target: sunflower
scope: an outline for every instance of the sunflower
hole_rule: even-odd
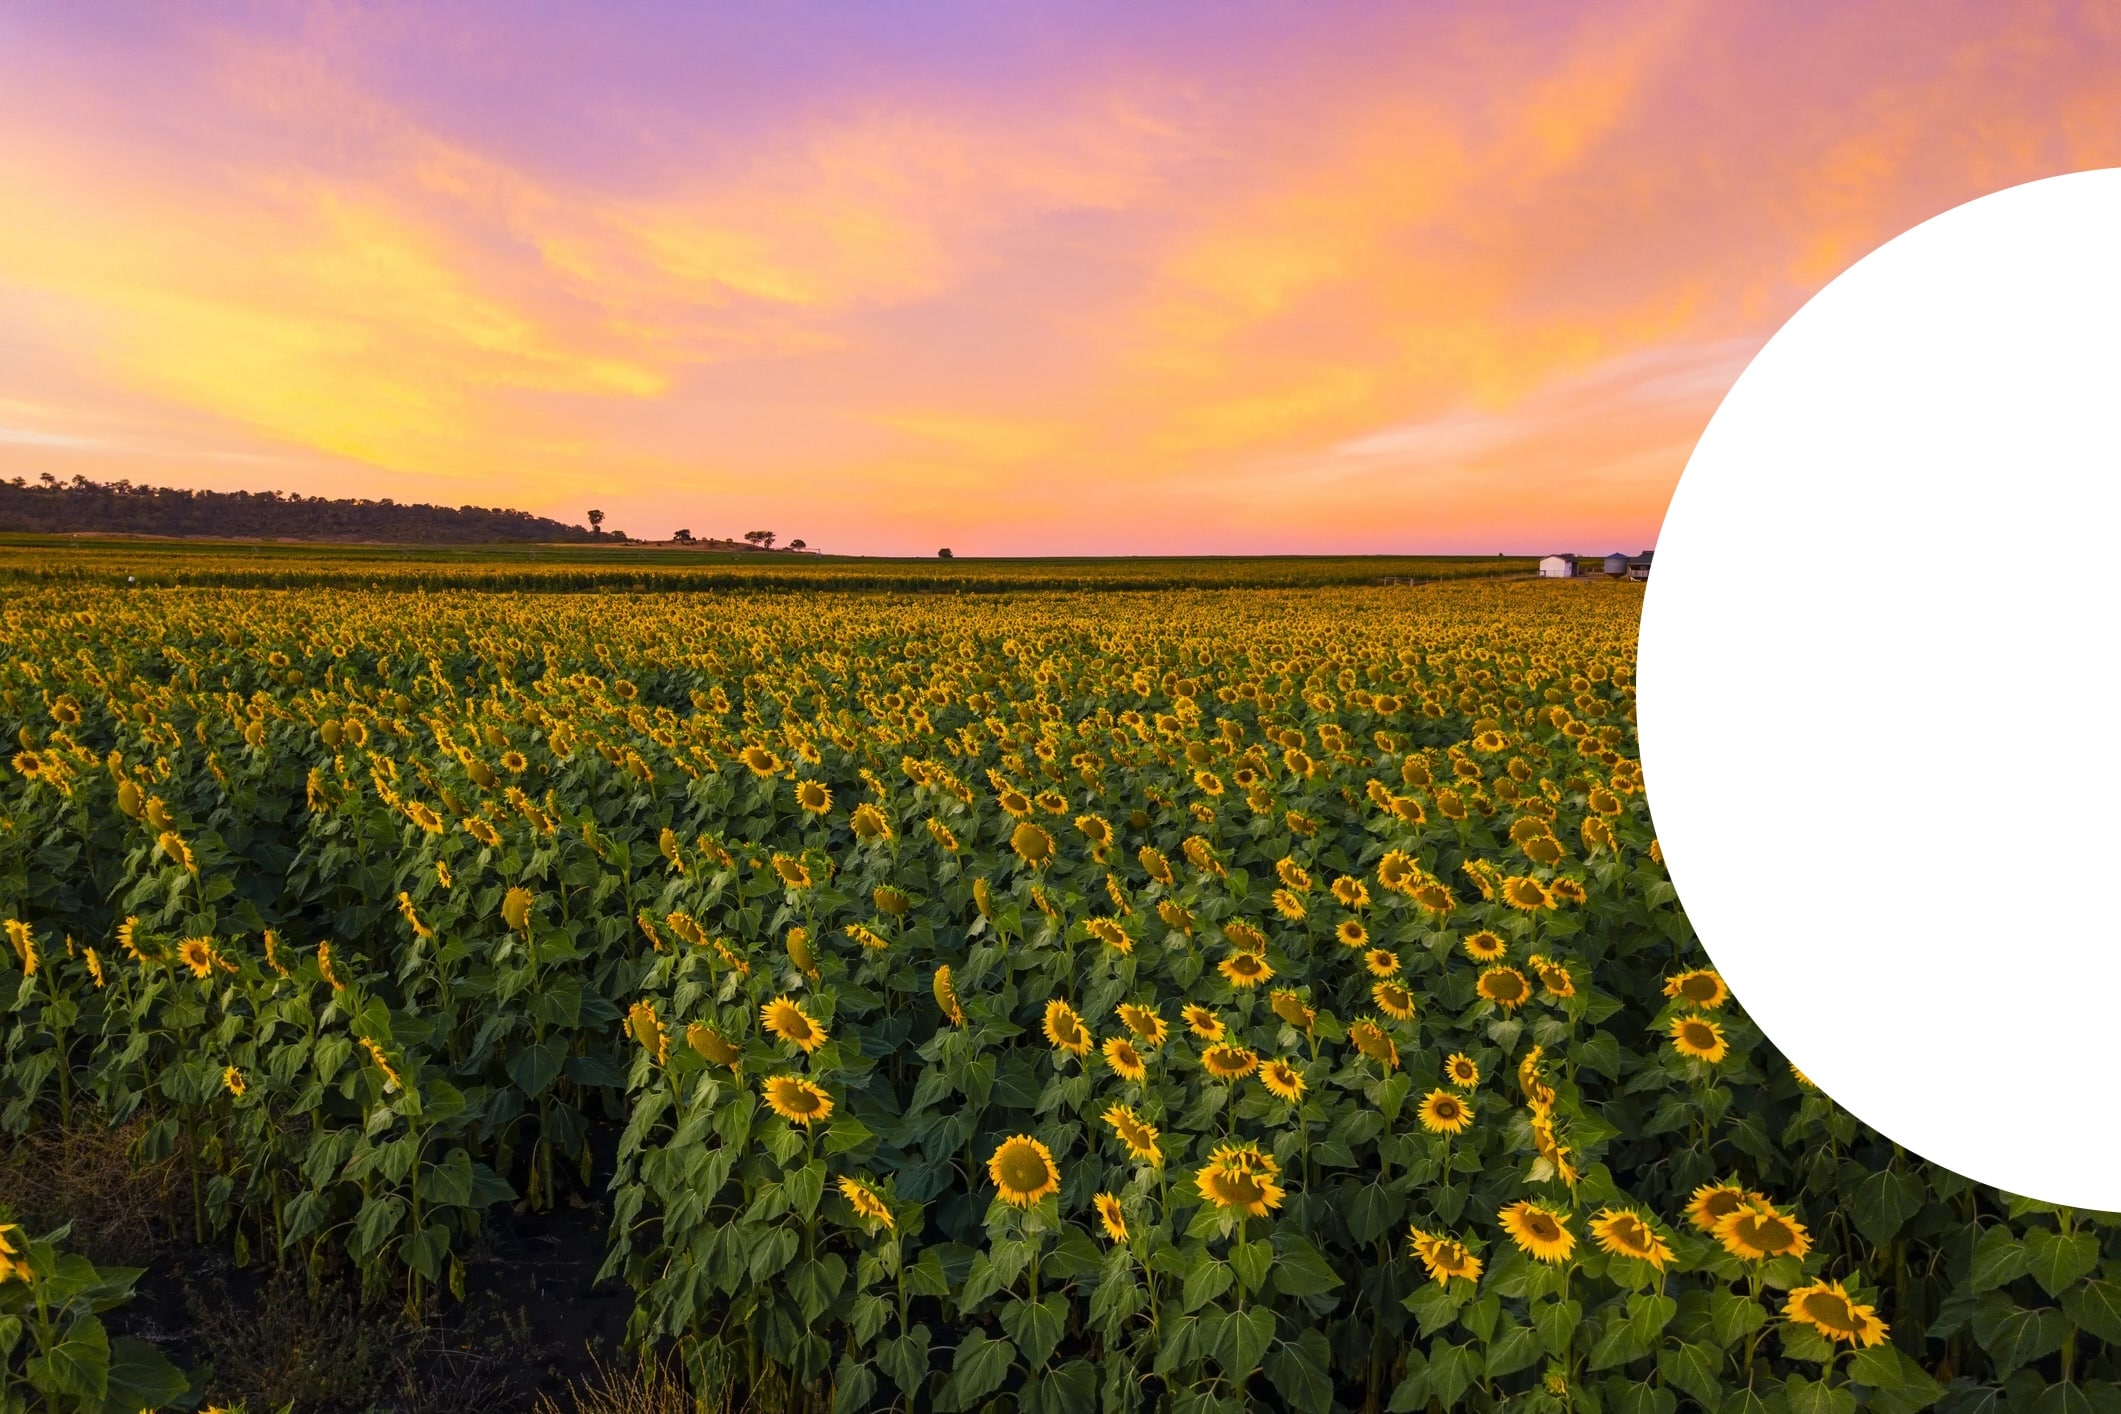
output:
[[[1361,949],[1369,943],[1369,935],[1361,920],[1351,916],[1340,921],[1335,927],[1335,936],[1340,943],[1352,949]]]
[[[811,887],[814,881],[807,863],[801,858],[784,853],[774,853],[770,865],[785,887],[791,890],[801,890]]]
[[[1144,845],[1138,852],[1138,858],[1144,869],[1153,882],[1169,887],[1175,883],[1175,877],[1167,857],[1160,851],[1151,846]]]
[[[805,1078],[787,1074],[770,1077],[765,1083],[764,1092],[769,1107],[784,1119],[807,1129],[816,1123],[829,1118],[833,1111],[834,1102],[826,1091]]]
[[[652,1002],[644,999],[635,1002],[628,1012],[627,1028],[637,1042],[652,1056],[659,1065],[667,1063],[669,1050],[669,1038]]]
[[[1854,1301],[1841,1283],[1821,1281],[1791,1290],[1784,1311],[1786,1319],[1809,1326],[1830,1341],[1870,1347],[1880,1344],[1887,1336],[1889,1327],[1877,1318],[1874,1307]]]
[[[485,819],[477,817],[468,817],[461,822],[462,828],[482,845],[490,848],[499,846],[501,837],[497,829]]]
[[[965,1014],[953,986],[951,966],[945,964],[937,968],[932,980],[932,991],[936,1001],[946,1017],[955,1025],[962,1026],[966,1024]]]
[[[1651,1226],[1648,1220],[1638,1213],[1610,1207],[1602,1210],[1590,1225],[1590,1233],[1603,1250],[1611,1254],[1645,1262],[1661,1273],[1673,1259],[1672,1250]]]
[[[105,973],[100,959],[94,947],[84,946],[82,951],[84,963],[92,978],[95,987],[100,990],[106,985]]]
[[[1576,1239],[1567,1226],[1568,1214],[1524,1200],[1503,1208],[1497,1216],[1516,1245],[1529,1256],[1542,1262],[1557,1263],[1567,1260],[1573,1251]]]
[[[1034,869],[1042,868],[1054,859],[1055,847],[1052,837],[1040,826],[1027,820],[1016,826],[1010,837],[1010,847],[1026,865]]]
[[[222,1078],[224,1086],[233,1097],[241,1098],[247,1090],[247,1081],[240,1069],[233,1065],[229,1065],[224,1070]]]
[[[1512,1010],[1524,1003],[1530,995],[1530,984],[1522,973],[1510,966],[1493,966],[1483,971],[1476,985],[1476,990],[1481,997],[1507,1010]]]
[[[1446,885],[1437,880],[1427,880],[1407,890],[1408,896],[1426,912],[1439,917],[1449,914],[1456,908],[1456,900]]]
[[[1401,1022],[1411,1020],[1415,1014],[1415,998],[1411,990],[1398,983],[1390,981],[1377,981],[1372,988],[1372,997],[1379,1010],[1392,1019]]]
[[[1468,955],[1480,962],[1492,962],[1504,956],[1508,950],[1506,940],[1490,930],[1478,930],[1466,936],[1462,941],[1462,946]]]
[[[1343,906],[1353,910],[1360,910],[1369,904],[1369,895],[1365,883],[1357,876],[1343,876],[1333,881],[1332,890],[1335,897]]]
[[[1108,1107],[1102,1116],[1134,1158],[1148,1163],[1155,1167],[1161,1167],[1163,1158],[1159,1145],[1159,1131],[1142,1120],[1130,1107],[1115,1104]]]
[[[1761,1261],[1783,1256],[1792,1256],[1801,1260],[1809,1253],[1811,1242],[1808,1232],[1800,1222],[1781,1213],[1766,1200],[1755,1197],[1718,1220],[1714,1233],[1728,1252],[1745,1260]]]
[[[1686,1209],[1687,1220],[1698,1230],[1713,1234],[1722,1219],[1752,1200],[1766,1201],[1762,1195],[1732,1183],[1699,1186],[1693,1194]]]
[[[1033,803],[1030,797],[1020,791],[1010,788],[1001,791],[997,798],[998,803],[1005,813],[1019,819],[1029,816],[1033,810]]]
[[[521,774],[527,767],[528,763],[526,758],[519,752],[512,749],[503,753],[500,759],[504,769],[511,774]]]
[[[828,1038],[828,1031],[788,996],[781,996],[764,1005],[760,1012],[761,1023],[778,1038],[796,1046],[806,1055],[814,1053]]]
[[[197,873],[196,861],[187,843],[173,831],[165,831],[158,837],[158,849],[175,864],[190,872]]]
[[[1472,1124],[1473,1112],[1469,1102],[1443,1089],[1434,1089],[1424,1098],[1419,1108],[1418,1117],[1422,1127],[1432,1133],[1455,1135],[1464,1132]]]
[[[1381,887],[1394,892],[1402,891],[1413,885],[1420,876],[1419,866],[1400,850],[1390,850],[1380,859],[1377,872]]]
[[[1572,906],[1580,905],[1588,900],[1588,892],[1584,885],[1576,879],[1566,876],[1561,876],[1550,881],[1547,886],[1550,892],[1558,902]]]
[[[1125,1080],[1138,1083],[1146,1077],[1146,1068],[1141,1056],[1131,1040],[1125,1037],[1115,1036],[1107,1039],[1102,1048],[1105,1059],[1115,1073]]]
[[[1275,1059],[1264,1064],[1259,1071],[1260,1080],[1267,1090],[1278,1098],[1292,1103],[1300,1099],[1307,1087],[1303,1075],[1285,1060]]]
[[[1387,979],[1397,976],[1402,969],[1401,958],[1395,953],[1387,949],[1377,948],[1368,951],[1364,957],[1365,966],[1373,977]]]
[[[1107,917],[1093,917],[1084,925],[1089,933],[1122,955],[1131,953],[1135,944],[1124,928],[1116,919]]]
[[[33,932],[27,924],[17,919],[7,919],[5,925],[5,930],[11,943],[15,949],[26,977],[34,977],[38,967],[38,953]],[[195,975],[205,977],[211,969],[210,963],[204,968],[194,967]]]
[[[856,839],[866,844],[888,842],[894,837],[893,830],[888,818],[871,802],[863,802],[855,807],[849,817],[849,827]]]
[[[1265,1217],[1271,1208],[1279,1207],[1286,1191],[1274,1181],[1279,1175],[1278,1165],[1252,1145],[1218,1147],[1196,1174],[1196,1187],[1201,1196],[1223,1211],[1240,1211],[1251,1216]]]
[[[1362,1019],[1350,1024],[1347,1037],[1362,1055],[1378,1062],[1387,1069],[1396,1069],[1399,1064],[1399,1055],[1395,1043],[1373,1020]]]
[[[1182,1018],[1191,1032],[1198,1038],[1211,1042],[1220,1041],[1225,1033],[1223,1024],[1213,1011],[1196,1004],[1188,1004],[1182,1010]]]
[[[1512,908],[1526,913],[1555,908],[1555,900],[1549,891],[1536,879],[1526,876],[1510,876],[1502,880],[1500,891],[1503,902]]]
[[[1065,1000],[1056,998],[1048,1002],[1044,1012],[1043,1023],[1044,1033],[1053,1047],[1079,1057],[1088,1053],[1094,1041],[1078,1014]]]
[[[1789,1067],[1791,1074],[1800,1085],[1808,1089],[1817,1089],[1816,1084],[1800,1069],[1793,1062]]]
[[[988,1171],[1004,1202],[1019,1208],[1028,1208],[1059,1189],[1059,1174],[1051,1152],[1045,1144],[1028,1135],[1016,1135],[1004,1141],[989,1159]]]
[[[1432,1280],[1442,1284],[1454,1279],[1463,1279],[1477,1282],[1483,1269],[1483,1262],[1460,1241],[1436,1236],[1416,1227],[1411,1229],[1411,1251],[1421,1262]]]
[[[712,1027],[704,1023],[695,1022],[688,1026],[686,1032],[686,1043],[697,1053],[714,1064],[726,1066],[733,1071],[737,1069],[742,1055],[741,1048],[720,1036]]]
[[[1281,988],[1272,993],[1270,1005],[1276,1016],[1290,1026],[1309,1033],[1316,1022],[1316,1011],[1305,1003],[1296,991],[1286,988]]]
[[[1227,1043],[1219,1043],[1207,1047],[1201,1054],[1202,1066],[1215,1078],[1227,1081],[1234,1081],[1252,1073],[1259,1065],[1257,1054],[1245,1047]]]
[[[1710,969],[1693,969],[1668,978],[1663,989],[1667,998],[1681,999],[1702,1011],[1719,1010],[1729,996],[1728,988],[1717,971]]]
[[[1128,1239],[1128,1231],[1121,1202],[1117,1196],[1109,1192],[1100,1192],[1094,1196],[1094,1205],[1101,1225],[1108,1239],[1116,1243],[1125,1243]]]
[[[1230,919],[1222,925],[1223,936],[1234,951],[1264,955],[1267,947],[1266,935],[1242,920]]]
[[[777,775],[783,768],[783,763],[773,751],[760,745],[745,747],[739,754],[739,759],[754,775],[762,778]]]
[[[1235,988],[1248,990],[1273,977],[1274,969],[1258,954],[1241,950],[1219,964],[1218,970]]]
[[[1729,1044],[1719,1024],[1699,1015],[1686,1015],[1673,1018],[1668,1029],[1674,1048],[1683,1056],[1713,1064],[1720,1063],[1729,1054]]]
[[[185,939],[180,943],[178,951],[179,960],[197,979],[204,979],[210,976],[216,966],[226,966],[209,937],[200,936]],[[34,967],[33,955],[29,966]]]
[[[1117,1009],[1118,1017],[1139,1042],[1151,1049],[1159,1048],[1168,1036],[1168,1025],[1153,1007],[1123,1002]]]
[[[891,1209],[880,1194],[866,1183],[843,1175],[837,1181],[837,1187],[850,1204],[858,1218],[865,1221],[878,1222],[888,1229],[895,1229],[895,1221]]]
[[[940,819],[930,818],[926,823],[927,830],[937,845],[947,853],[957,853],[960,844],[953,832]]]
[[[1545,992],[1554,999],[1565,999],[1575,995],[1574,977],[1563,964],[1535,955],[1529,961]]]
[[[817,815],[824,815],[830,812],[833,802],[832,794],[826,783],[812,779],[805,779],[798,784],[795,791],[796,802],[804,811]]]
[[[1092,813],[1076,817],[1074,823],[1078,831],[1088,840],[1095,850],[1102,851],[1110,846],[1114,838],[1113,827],[1102,817]]]
[[[880,952],[889,948],[889,940],[863,924],[857,923],[847,925],[844,931],[848,937],[867,951]]]
[[[1479,1085],[1481,1075],[1478,1063],[1464,1053],[1454,1053],[1446,1059],[1445,1066],[1446,1075],[1455,1087],[1471,1090]]]

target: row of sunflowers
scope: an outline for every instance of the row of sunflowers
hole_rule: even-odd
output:
[[[29,592],[8,600],[0,708],[17,741],[0,824],[0,907],[18,973],[0,1065],[0,1127],[125,1123],[192,1173],[186,1222],[246,1260],[357,1268],[375,1297],[424,1304],[461,1288],[468,1244],[499,1204],[608,1200],[611,1274],[637,1293],[633,1334],[709,1369],[791,1384],[832,1408],[1733,1410],[2097,1409],[2120,1403],[2121,1270],[2109,1220],[1981,1191],[1865,1130],[1772,1051],[1700,952],[1662,867],[1633,749],[1633,587],[1517,583],[1399,589],[932,596],[563,596],[218,590]]]

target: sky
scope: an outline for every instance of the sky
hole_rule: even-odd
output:
[[[746,3],[60,4],[0,0],[0,473],[517,507],[579,523],[590,506],[636,538],[773,531],[834,552],[879,554],[1524,553],[1647,548],[1696,436],[1753,353],[1807,298],[1855,259],[1919,221],[2003,186],[2121,160],[2121,3],[1367,0]]]

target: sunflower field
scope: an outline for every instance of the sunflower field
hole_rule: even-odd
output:
[[[373,1300],[428,1305],[461,1291],[467,1243],[497,1207],[603,1194],[613,1206],[607,1274],[631,1285],[637,1340],[823,1409],[1201,1410],[2068,1411],[2121,1408],[2121,1238],[2112,1219],[1983,1191],[1868,1132],[1774,1053],[1700,951],[1663,870],[1633,748],[1635,585],[1577,583],[894,594],[819,591],[623,595],[112,586],[24,585],[5,598],[0,723],[16,741],[0,799],[0,910],[9,940],[0,1129],[135,1123],[145,1157],[176,1156],[191,1176],[184,1221],[243,1260],[359,1272]],[[1770,857],[1801,898],[1802,841],[1761,841]]]

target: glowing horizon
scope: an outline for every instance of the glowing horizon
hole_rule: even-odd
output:
[[[212,5],[133,9],[102,25],[82,6],[0,10],[0,473],[515,507],[577,523],[592,504],[633,537],[734,536],[761,526],[839,553],[1510,553],[1648,547],[1693,440],[1749,356],[1814,290],[1899,230],[1989,190],[2121,159],[2121,7],[1651,4],[1242,4],[701,8],[635,4],[619,26],[559,5]]]

